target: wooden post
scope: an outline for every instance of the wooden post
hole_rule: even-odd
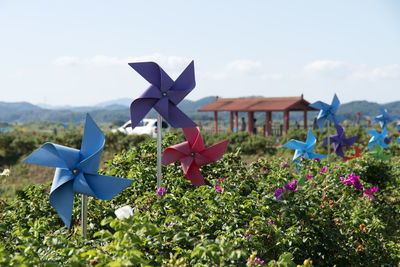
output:
[[[214,133],[217,133],[218,131],[218,112],[216,111],[214,111]]]
[[[248,131],[249,135],[253,135],[254,121],[254,112],[250,112],[249,110],[248,115]]]
[[[283,135],[286,136],[289,128],[289,112],[290,111],[286,110],[284,112],[284,131]]]
[[[265,132],[265,136],[270,136],[271,134],[271,116],[272,118],[271,113],[271,111],[267,111],[266,113],[266,117],[265,126],[266,127]]]
[[[232,133],[233,131],[233,127],[234,129],[233,122],[233,111],[231,111],[230,114],[230,129]]]
[[[238,125],[238,114],[237,110],[234,114],[234,127],[235,127],[237,132],[239,132]]]
[[[307,129],[308,125],[307,124],[307,119],[308,121],[307,116],[307,110],[305,107],[304,112],[304,129]]]

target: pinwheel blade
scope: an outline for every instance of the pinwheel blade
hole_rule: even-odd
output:
[[[31,154],[26,158],[22,161],[25,163],[40,165],[50,167],[62,168],[69,169],[75,166],[79,159],[79,150],[59,145],[51,143],[46,143]]]
[[[74,182],[70,181],[68,182],[63,184],[50,192],[50,203],[54,208],[64,223],[70,229],[72,211],[73,205],[74,196],[73,187],[73,183]]]
[[[304,149],[306,145],[306,143],[296,140],[292,139],[283,145],[282,146],[282,147],[291,149],[296,150],[300,149]]]
[[[229,140],[230,139],[227,139],[219,143],[213,145],[207,148],[203,151],[200,154],[204,157],[212,161],[217,161],[221,159],[224,154],[228,144]]]
[[[340,103],[340,102],[336,94],[337,93],[335,93],[331,103],[331,107],[335,109],[339,107]]]
[[[191,61],[191,62],[176,80],[174,84],[174,85],[169,92],[170,96],[170,100],[176,105],[182,101],[184,97],[188,94],[194,89],[196,85],[195,81],[194,62],[195,61]]]
[[[85,173],[91,173],[96,174],[100,164],[101,160],[102,153],[105,142],[105,136],[93,120],[91,116],[87,113],[86,120],[82,141],[80,153],[81,157],[80,158],[81,162],[80,165]]]
[[[197,128],[199,127],[185,127],[187,128],[182,128],[184,135],[189,144],[190,147],[195,151],[201,151],[205,149],[204,143],[199,129]]]
[[[88,174],[79,173],[74,179],[73,184],[73,190],[75,193],[79,193],[85,195],[96,197],[96,195],[94,191],[93,191],[91,187],[88,183],[86,177]]]
[[[164,71],[159,65],[153,62],[140,62],[136,63],[128,63],[129,67],[130,66],[151,84],[157,87],[160,91],[164,91],[172,86],[173,82],[173,81]]]
[[[168,112],[168,120],[166,119],[171,125],[172,127],[177,128],[178,128],[194,127],[198,125],[177,107],[170,102],[169,101]]]
[[[138,98],[132,102],[130,107],[131,119],[131,128],[135,128],[139,123],[146,115],[156,103],[157,103],[158,99],[152,99]]]
[[[131,185],[134,181],[134,180],[116,177],[102,175],[96,174],[98,175],[85,174],[86,181],[89,186],[93,191],[96,197],[103,200],[107,200],[112,198],[119,194],[122,191]]]
[[[166,148],[163,153],[162,158],[162,163],[163,165],[167,165],[182,159],[184,157],[185,157],[189,156],[191,151],[188,142],[184,142],[179,144]]]
[[[191,181],[192,184],[196,186],[201,186],[205,185],[205,182],[203,177],[197,165],[192,165],[189,169],[187,173],[186,174],[186,178]]]

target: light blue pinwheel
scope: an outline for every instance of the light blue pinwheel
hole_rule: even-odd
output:
[[[282,147],[291,149],[295,150],[295,153],[293,158],[293,162],[295,162],[299,157],[303,157],[308,159],[319,158],[325,158],[326,156],[324,155],[313,153],[313,150],[316,143],[316,139],[311,130],[308,130],[308,133],[307,138],[305,143],[300,141],[296,140],[293,139],[283,145],[282,146]]]
[[[394,121],[395,117],[393,117],[389,116],[386,109],[382,108],[381,109],[381,115],[376,116],[374,120],[373,119],[372,124],[379,122],[380,125],[382,129],[387,127],[387,124]]]
[[[385,127],[382,132],[377,131],[372,129],[367,131],[368,134],[372,135],[371,139],[370,139],[368,144],[369,150],[372,150],[375,144],[377,144],[383,148],[388,148],[389,146],[385,143],[385,139],[388,133],[388,131],[387,127]]]
[[[332,101],[331,105],[325,103],[321,101],[313,102],[315,103],[310,104],[310,106],[320,110],[320,111],[317,118],[317,123],[320,130],[322,130],[324,126],[324,124],[327,119],[335,124],[339,124],[346,119],[342,117],[335,114],[340,104],[340,102],[336,94],[335,94]]]
[[[70,227],[73,206],[74,194],[78,193],[99,198],[104,200],[111,199],[132,184],[133,180],[97,174],[105,141],[105,137],[88,113],[87,115],[82,142],[80,150],[51,143],[46,143],[22,161],[23,162],[51,167],[55,167],[56,169],[50,192],[50,202],[68,228]]]

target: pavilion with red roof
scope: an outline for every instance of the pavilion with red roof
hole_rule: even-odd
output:
[[[283,112],[284,115],[283,134],[286,135],[289,128],[289,111],[304,111],[304,128],[307,129],[307,111],[316,111],[317,109],[310,107],[310,103],[303,98],[303,95],[297,97],[272,97],[224,98],[216,97],[216,100],[203,107],[198,110],[200,112],[214,112],[214,132],[218,132],[218,112],[226,111],[230,113],[230,128],[232,132],[234,128],[238,129],[238,112],[248,112],[248,130],[249,134],[253,134],[254,122],[254,112],[266,112],[266,119],[265,123],[266,127],[265,132],[265,136],[271,135],[272,112]]]

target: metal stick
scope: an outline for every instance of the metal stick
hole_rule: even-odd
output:
[[[88,199],[87,195],[82,195],[82,201],[81,218],[81,225],[82,235],[85,239],[87,236],[87,205]]]
[[[327,157],[328,163],[329,166],[330,162],[330,122],[331,121],[327,120],[327,137],[328,153]]]
[[[162,177],[161,168],[161,155],[162,129],[162,117],[158,112],[157,114],[157,188],[160,189],[161,187],[162,182],[161,181]]]

